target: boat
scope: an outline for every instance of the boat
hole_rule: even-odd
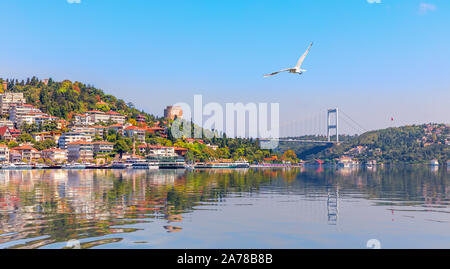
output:
[[[46,169],[50,167],[44,164],[36,164],[31,168],[36,169]]]
[[[225,169],[234,168],[238,168],[236,163],[230,162],[210,162],[206,163],[200,163],[195,166],[195,168],[206,169]]]
[[[141,161],[143,162],[139,161],[141,162],[136,162],[132,164],[132,168],[134,169],[138,169],[153,170],[159,169],[159,166],[157,162],[153,162]]]
[[[158,163],[159,169],[185,169],[186,165],[185,161],[183,157],[165,157],[167,156],[161,157],[153,157],[149,156],[146,160],[154,163]]]
[[[18,163],[13,163],[7,164],[2,166],[2,169],[15,170],[27,170],[32,169],[32,165],[26,163],[20,162]]]
[[[236,168],[248,168],[250,167],[250,163],[249,165],[248,161],[244,160],[239,161],[235,162]]]
[[[195,165],[191,164],[185,164],[185,169],[188,170],[194,170],[195,169]]]
[[[119,161],[115,162],[113,162],[111,166],[111,168],[116,169],[126,169],[131,168],[132,164],[132,163],[123,162]]]
[[[439,161],[436,159],[434,159],[430,161],[430,165],[433,166],[439,166]]]
[[[77,163],[67,163],[69,164],[64,164],[62,167],[62,169],[85,169],[86,167],[86,165],[85,164]]]

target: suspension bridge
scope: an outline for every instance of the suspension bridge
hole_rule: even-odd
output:
[[[337,108],[333,108],[318,114],[310,116],[300,120],[293,120],[281,125],[280,126],[280,138],[276,139],[260,139],[260,141],[267,142],[273,141],[284,142],[299,143],[322,144],[339,144],[339,136],[343,125],[347,131],[352,131],[356,134],[360,134],[367,131],[364,127],[353,119],[340,109]]]

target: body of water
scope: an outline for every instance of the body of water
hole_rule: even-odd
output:
[[[316,167],[296,169],[253,169],[188,171],[178,170],[145,171],[141,170],[0,170],[0,248],[64,248],[78,240],[83,248],[366,248],[370,239],[377,239],[382,248],[450,248],[450,171],[424,166],[403,166],[399,167],[354,170]]]

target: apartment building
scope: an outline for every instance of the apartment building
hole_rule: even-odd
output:
[[[9,158],[10,151],[7,145],[1,144],[0,145],[0,162],[8,162],[10,157]]]
[[[114,143],[107,142],[103,141],[97,141],[92,143],[93,145],[93,150],[94,154],[99,155],[103,155],[112,153],[114,148]]]
[[[36,133],[32,134],[33,139],[37,142],[41,142],[47,140],[52,140],[58,143],[59,139],[61,136],[62,135],[61,132],[51,131],[47,131],[49,132],[44,132]]]
[[[75,141],[77,142],[72,142],[67,144],[67,150],[68,160],[69,162],[80,161],[88,161],[93,160],[94,155],[93,152],[93,144],[92,142],[80,141]]]
[[[39,160],[37,159],[41,158],[40,152],[36,149],[29,145],[23,145],[21,146],[12,148],[11,150],[17,151],[21,156],[21,160],[25,160],[29,162],[33,162]]]
[[[129,126],[124,129],[124,134],[126,137],[133,138],[135,137],[136,138],[136,142],[143,143],[145,143],[145,138],[146,130],[143,128],[142,128],[135,126]]]
[[[59,148],[63,149],[67,149],[67,145],[70,143],[80,141],[91,142],[92,140],[92,136],[88,136],[80,133],[72,132],[66,132],[61,135],[58,141]]]
[[[52,162],[61,163],[67,161],[67,151],[62,149],[54,148],[50,149],[46,149],[41,151],[41,158],[52,161]]]
[[[16,106],[20,106],[24,104],[25,104],[25,99],[22,93],[5,92],[5,93],[0,94],[0,112],[1,114],[5,114],[9,113],[11,107]]]

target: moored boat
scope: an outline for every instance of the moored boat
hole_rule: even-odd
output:
[[[77,163],[67,163],[62,166],[62,169],[85,169],[86,167],[86,165],[85,164]]]

